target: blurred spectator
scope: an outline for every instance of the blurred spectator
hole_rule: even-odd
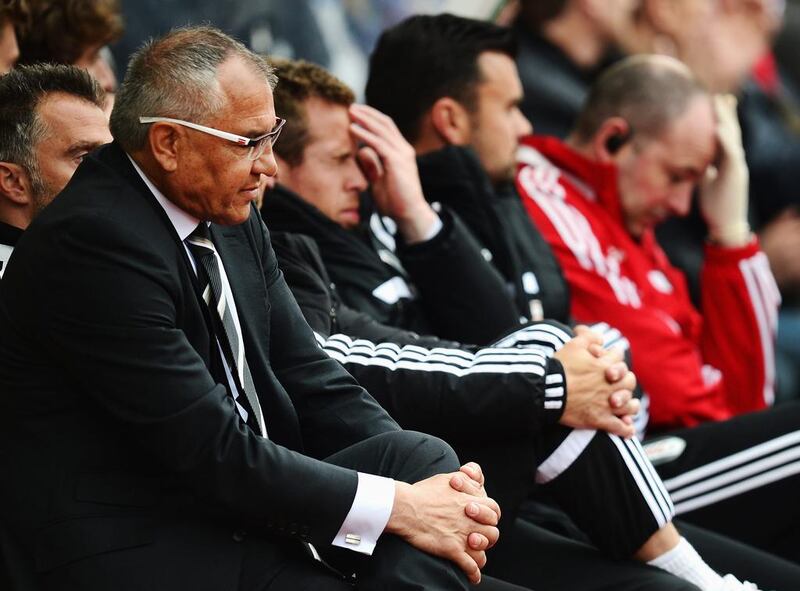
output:
[[[8,72],[15,64],[19,56],[19,50],[18,43],[15,31],[15,26],[23,22],[26,16],[26,9],[25,0],[0,0],[0,75]]]
[[[632,27],[625,30],[624,47],[630,53],[658,53],[676,57],[688,65],[694,74],[713,92],[735,92],[742,86],[756,62],[768,51],[770,38],[777,27],[777,0],[731,0],[724,2],[713,0],[642,0]]]
[[[534,124],[536,133],[564,137],[568,134],[588,92],[588,87],[603,68],[619,57],[614,44],[630,23],[635,4],[633,0],[522,0],[514,27],[519,43],[517,63],[525,94],[521,107],[523,112]]]
[[[173,28],[194,24],[211,23],[216,27],[237,38],[257,53],[294,58],[301,58],[324,65],[329,65],[331,57],[312,7],[314,0],[273,0],[262,2],[243,0],[235,2],[223,2],[207,0],[127,0],[122,3],[125,31],[120,41],[111,48],[117,63],[121,69],[125,68],[132,53],[149,38],[163,35]]]
[[[45,62],[75,65],[88,71],[108,94],[106,108],[109,113],[113,102],[113,93],[117,86],[117,80],[104,48],[122,35],[123,23],[118,0],[29,0],[30,18],[27,26],[17,28],[20,47],[20,64],[27,64]]]

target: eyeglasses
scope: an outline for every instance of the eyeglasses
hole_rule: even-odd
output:
[[[148,124],[158,122],[165,122],[177,124],[186,127],[230,141],[240,146],[249,148],[248,159],[253,160],[257,160],[265,151],[268,145],[271,149],[277,140],[284,125],[286,120],[276,116],[276,124],[271,132],[255,138],[250,138],[228,132],[182,120],[164,117],[139,117],[139,122],[143,124]]]

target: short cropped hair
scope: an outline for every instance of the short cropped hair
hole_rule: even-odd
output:
[[[203,26],[174,29],[159,39],[148,42],[133,55],[124,80],[119,90],[110,119],[110,128],[113,138],[127,151],[137,151],[145,146],[150,126],[139,122],[139,116],[153,116],[183,119],[202,124],[223,107],[225,101],[217,77],[217,68],[229,58],[237,56],[264,78],[264,83],[274,88],[276,79],[267,61],[224,33],[212,27]]]
[[[38,166],[34,153],[35,146],[47,136],[48,130],[37,114],[37,109],[41,102],[53,93],[62,93],[87,101],[102,109],[105,101],[105,93],[99,85],[85,70],[69,65],[37,64],[28,66],[20,66],[0,77],[0,161],[17,164],[22,167],[29,176],[38,178]]]
[[[47,62],[69,64],[75,63],[87,49],[96,46],[103,46],[119,39],[123,32],[123,23],[119,0],[27,0],[30,14],[28,26],[17,27],[17,33],[20,50],[20,64]]]
[[[305,148],[310,138],[305,101],[311,98],[318,98],[347,107],[355,101],[355,95],[348,86],[321,66],[302,60],[297,61],[274,58],[270,60],[279,81],[274,91],[275,110],[278,115],[287,120],[282,133],[280,142],[275,145],[275,153],[292,167],[302,163]]]
[[[606,70],[594,84],[577,119],[572,135],[579,142],[589,142],[605,121],[612,117],[620,117],[626,120],[638,138],[654,139],[659,136],[669,124],[685,112],[693,98],[707,93],[706,88],[691,73],[685,65],[669,57],[650,55],[637,55],[625,59]]]
[[[418,139],[421,121],[426,112],[442,97],[452,97],[472,112],[477,106],[477,86],[482,80],[477,58],[486,51],[500,52],[514,58],[518,49],[513,33],[509,29],[491,23],[445,14],[412,16],[381,35],[371,56],[366,91],[367,102],[393,119],[404,136],[412,143]]]

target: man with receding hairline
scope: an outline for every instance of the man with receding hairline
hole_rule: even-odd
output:
[[[641,56],[627,59],[606,71],[595,85],[568,141],[535,136],[524,141],[516,182],[528,211],[559,259],[570,287],[573,315],[582,321],[607,320],[620,328],[629,340],[639,382],[650,397],[651,423],[656,432],[670,435],[653,449],[668,450],[657,467],[681,517],[795,560],[798,512],[785,513],[800,482],[800,465],[780,460],[800,453],[800,408],[793,404],[755,413],[771,404],[774,326],[779,299],[767,262],[747,224],[747,174],[733,97],[711,96],[680,62],[663,56]],[[700,187],[700,206],[709,227],[701,311],[692,306],[684,276],[670,264],[653,236],[654,225],[670,216],[687,214],[696,187]],[[747,521],[722,517],[749,515]]]

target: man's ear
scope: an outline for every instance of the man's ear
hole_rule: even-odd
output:
[[[13,163],[4,162],[0,162],[0,193],[7,199],[20,206],[29,205],[32,201],[30,182],[28,175],[21,166]]]
[[[180,145],[184,140],[184,136],[179,129],[177,125],[165,122],[152,123],[148,134],[148,141],[154,158],[165,172],[174,172],[178,166],[178,153]]]
[[[442,97],[435,102],[430,111],[430,119],[432,126],[444,142],[450,145],[466,145],[469,141],[472,127],[468,111],[462,104],[450,97]]]
[[[594,135],[591,144],[595,160],[602,163],[613,162],[618,154],[623,150],[630,145],[633,131],[628,122],[623,117],[611,117],[605,121]]]

